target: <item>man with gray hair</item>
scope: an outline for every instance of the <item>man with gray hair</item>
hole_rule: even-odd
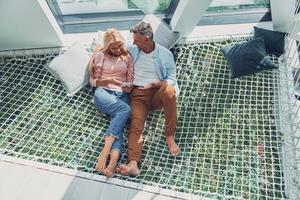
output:
[[[165,117],[165,131],[166,141],[169,151],[173,156],[177,156],[181,152],[179,147],[175,142],[175,136],[177,120],[176,95],[178,95],[179,91],[176,78],[176,67],[173,55],[171,51],[153,41],[153,32],[150,24],[142,21],[133,27],[130,31],[133,37],[134,45],[128,49],[133,58],[134,64],[134,75],[133,88],[131,92],[131,124],[128,139],[128,165],[124,164],[120,165],[118,170],[121,175],[125,175],[136,176],[140,173],[139,169],[139,165],[141,161],[143,142],[143,132],[146,119],[149,112],[158,109],[163,109]]]

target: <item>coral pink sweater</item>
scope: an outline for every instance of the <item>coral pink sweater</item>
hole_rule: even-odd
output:
[[[117,80],[123,83],[124,82],[128,82],[132,83],[133,81],[133,62],[131,57],[128,53],[128,56],[127,61],[122,60],[121,57],[114,57],[107,55],[102,52],[98,52],[95,58],[95,62],[96,66],[94,70],[94,73],[90,75],[90,84],[95,87],[96,87],[96,81],[99,79],[115,78]],[[116,85],[110,84],[109,84],[104,88],[117,91],[121,91],[121,87]]]

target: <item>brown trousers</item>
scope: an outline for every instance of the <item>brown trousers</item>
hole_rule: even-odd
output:
[[[129,132],[128,141],[128,161],[136,161],[140,163],[142,155],[143,139],[143,131],[146,119],[150,111],[162,108],[164,112],[165,118],[165,136],[171,136],[175,134],[176,130],[177,117],[176,100],[176,93],[174,87],[165,84],[158,88],[154,89],[142,90],[135,86],[131,93],[131,124]]]

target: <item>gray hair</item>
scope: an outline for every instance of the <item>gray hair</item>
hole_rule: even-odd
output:
[[[141,21],[130,29],[130,32],[137,33],[138,33],[143,36],[150,37],[152,40],[153,38],[153,31],[151,26],[150,23],[149,23],[142,21]]]

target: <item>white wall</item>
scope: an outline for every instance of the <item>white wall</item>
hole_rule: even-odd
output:
[[[273,25],[273,29],[277,31],[286,32],[289,26],[289,23],[292,22],[293,18],[293,13],[295,9],[296,1],[297,0],[285,0],[287,1],[279,0],[270,0],[272,17]]]
[[[21,49],[46,47],[61,46],[62,43],[61,40],[62,33],[55,20],[52,14],[44,0],[0,0],[0,26],[1,24],[0,33],[0,51],[3,50]]]

